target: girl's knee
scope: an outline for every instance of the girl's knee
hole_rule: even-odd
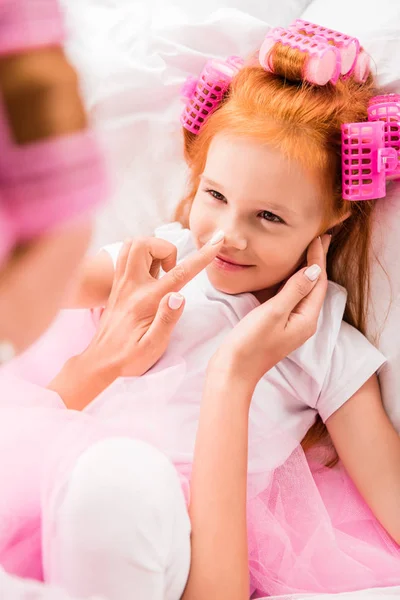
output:
[[[71,473],[63,492],[62,498],[57,503],[56,518],[58,525],[68,537],[79,538],[79,545],[91,548],[106,548],[109,552],[114,548],[120,553],[131,553],[136,541],[141,545],[153,546],[157,561],[163,562],[163,557],[168,553],[177,526],[189,535],[190,525],[178,477],[174,467],[164,455],[152,446],[140,441],[121,438],[115,438],[96,443],[81,455]]]

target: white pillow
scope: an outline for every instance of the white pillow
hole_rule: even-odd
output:
[[[380,374],[381,389],[386,409],[397,430],[400,432],[400,263],[398,250],[400,235],[400,183],[394,183],[386,199],[379,202],[374,229],[374,245],[378,260],[373,261],[371,290],[372,300],[368,321],[368,333],[372,340],[376,340],[379,347],[388,360]],[[396,0],[382,0],[378,2],[370,0],[337,0],[330,2],[323,0],[314,0],[304,12],[302,18],[358,37],[375,64],[378,84],[389,91],[400,93],[400,2]]]

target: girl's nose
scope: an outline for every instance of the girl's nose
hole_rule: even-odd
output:
[[[224,229],[225,233],[224,244],[227,247],[231,247],[237,250],[246,250],[248,243],[247,238],[244,234],[238,227],[234,225],[230,226],[226,226],[229,224],[225,224]]]

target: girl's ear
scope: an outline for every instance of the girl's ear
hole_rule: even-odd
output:
[[[350,209],[344,213],[344,214],[337,218],[332,221],[329,227],[325,233],[327,233],[331,235],[334,235],[344,222],[350,217],[352,213]]]

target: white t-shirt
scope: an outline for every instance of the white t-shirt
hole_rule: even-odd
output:
[[[249,471],[258,472],[276,466],[286,459],[313,424],[318,412],[324,422],[352,396],[385,361],[384,357],[362,334],[342,320],[346,301],[346,291],[339,285],[329,282],[326,298],[320,315],[316,334],[303,345],[271,369],[257,385],[251,406],[249,432]],[[207,364],[229,331],[250,311],[260,304],[252,293],[229,295],[214,289],[204,271],[181,290],[186,299],[185,310],[173,333],[166,353],[149,372],[129,385],[137,402],[135,418],[150,419],[156,432],[156,421],[160,420],[157,438],[163,437],[162,448],[176,460],[186,461],[192,455]],[[158,228],[155,235],[176,244],[179,261],[195,250],[191,232],[174,223]],[[139,397],[152,388],[151,381],[156,382],[157,398],[153,405],[150,398],[141,401]],[[115,265],[122,244],[117,243],[104,248],[110,255]]]

